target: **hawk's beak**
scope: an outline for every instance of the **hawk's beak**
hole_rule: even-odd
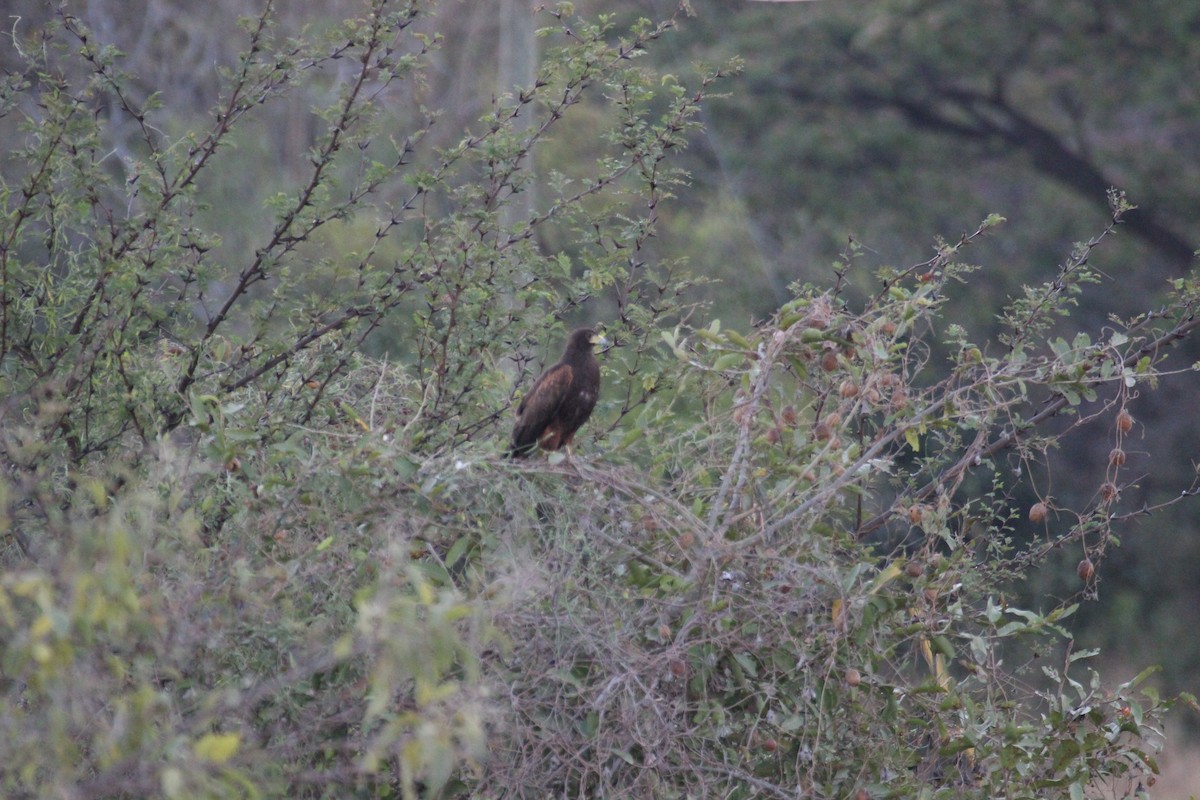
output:
[[[601,333],[598,333],[590,338],[591,344],[602,349],[608,348],[612,343]]]

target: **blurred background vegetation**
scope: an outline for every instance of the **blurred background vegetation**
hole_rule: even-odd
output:
[[[665,226],[663,247],[687,255],[700,272],[724,280],[714,291],[715,314],[738,322],[758,319],[785,295],[789,282],[825,280],[850,239],[860,245],[863,262],[901,267],[928,259],[932,235],[955,241],[991,212],[1009,220],[1001,233],[978,244],[967,258],[981,267],[948,314],[980,337],[995,331],[994,312],[1024,284],[1048,276],[1080,237],[1106,219],[1105,189],[1117,186],[1139,207],[1091,264],[1111,278],[1103,295],[1083,296],[1067,330],[1104,323],[1110,313],[1127,318],[1161,302],[1170,281],[1188,272],[1200,240],[1200,70],[1200,9],[1191,4],[1092,2],[953,2],[735,3],[694,1],[695,15],[667,43],[669,70],[737,54],[746,64],[735,90],[708,108],[705,130],[684,158],[695,182]],[[1166,668],[1166,680],[1176,688],[1196,688],[1200,644],[1187,635],[1200,611],[1196,510],[1185,504],[1130,529],[1095,602],[1082,610],[1080,636],[1115,659],[1149,657]],[[1133,404],[1147,456],[1130,455],[1142,479],[1128,490],[1135,503],[1156,504],[1190,487],[1197,462],[1196,378],[1187,371],[1200,352],[1190,344],[1171,360],[1183,374],[1165,382],[1161,390]],[[1082,441],[1050,458],[1063,466],[1048,493],[1077,502],[1108,455],[1106,441]],[[1061,595],[1072,576],[1067,564],[1052,560],[1030,590],[1036,595]],[[673,6],[665,1],[637,4],[628,13]]]
[[[1107,279],[1101,292],[1084,293],[1055,335],[1103,330],[1167,304],[1171,282],[1192,270],[1200,232],[1200,5],[1176,2],[937,0],[777,3],[719,0],[634,0],[578,0],[574,10],[584,16],[611,15],[615,30],[629,30],[639,18],[674,19],[676,29],[647,48],[644,60],[662,75],[659,86],[696,85],[698,72],[742,67],[678,132],[689,144],[671,155],[685,175],[666,176],[652,194],[654,230],[629,234],[678,321],[690,320],[695,308],[740,330],[762,325],[803,284],[843,283],[846,297],[862,301],[877,290],[872,277],[880,268],[904,269],[932,258],[937,237],[955,244],[993,213],[1007,224],[974,242],[966,257],[978,267],[967,284],[949,286],[945,317],[984,342],[1003,332],[996,314],[1025,285],[1051,280],[1075,246],[1110,219],[1107,189],[1117,187],[1137,206],[1088,264]],[[535,31],[555,22],[519,0],[447,1],[415,21],[413,30],[433,36],[422,78],[380,88],[380,135],[362,142],[363,152],[401,151],[411,131],[414,161],[436,165],[476,125],[540,76],[536,53],[554,45]],[[1194,504],[1183,502],[1128,521],[1106,562],[1096,594],[1071,621],[1080,647],[1099,646],[1119,670],[1158,662],[1166,691],[1195,691],[1200,643],[1187,633],[1200,625],[1199,530]],[[238,19],[261,13],[257,0],[93,0],[75,10],[96,42],[116,47],[129,106],[166,109],[153,117],[164,142],[211,125],[214,106],[247,41]],[[329,58],[222,142],[223,165],[197,182],[191,221],[213,235],[202,247],[209,262],[235,266],[254,259],[281,210],[279,197],[302,190],[325,140],[329,119],[310,112],[335,107],[357,65],[352,59]],[[569,292],[512,294],[511,307],[542,301],[539,323],[497,323],[459,346],[496,355],[503,345],[534,353],[516,366],[527,377],[557,344],[559,331],[582,317],[621,321],[627,366],[653,343],[637,339],[640,321],[623,317],[657,301],[644,294],[628,307],[609,288],[619,281],[620,245],[577,235],[616,207],[598,199],[571,218],[531,227],[520,258],[587,266],[594,285],[564,275]],[[1196,344],[1186,341],[1171,355],[1157,391],[1128,403],[1135,418],[1122,494],[1127,507],[1155,507],[1192,489],[1196,473]],[[585,97],[524,162],[532,171],[501,212],[522,220],[573,181],[587,181],[621,139],[623,102],[669,116],[671,94],[642,99]],[[310,270],[293,272],[291,324],[319,326],[328,320],[317,301],[328,285],[352,286],[358,260],[405,261],[404,236],[376,240],[377,220],[346,217],[321,226],[296,246]],[[1048,454],[1048,470],[1011,501],[1021,509],[1048,495],[1067,508],[1089,504],[1108,465],[1111,438],[1100,429]],[[119,183],[144,170],[146,128],[116,96],[96,89],[98,167]],[[360,353],[408,365],[436,362],[435,343],[414,340],[405,322],[411,315],[435,327],[441,317],[421,299],[403,299],[355,342]],[[11,79],[27,70],[29,51],[62,16],[41,0],[9,0],[0,68]],[[321,36],[363,9],[356,0],[279,4],[274,41]],[[1053,605],[1078,592],[1075,550],[1052,552],[1023,589],[1030,606]],[[488,172],[480,160],[423,200],[429,218],[467,205],[456,192]],[[442,411],[460,442],[501,418],[494,406]],[[29,134],[19,113],[0,116],[0,146],[16,152]],[[653,386],[629,380],[616,423],[649,402]],[[399,182],[378,187],[380,203],[403,206],[413,186]],[[88,83],[86,63],[58,61],[63,85]],[[1022,516],[1012,533],[1033,542],[1042,531]],[[338,163],[348,185],[361,178],[353,163]],[[527,113],[513,125],[519,136],[540,118]],[[419,238],[420,225],[403,218],[392,223]],[[198,319],[211,312],[204,299],[191,296]],[[503,398],[514,387],[495,384],[488,399]],[[548,76],[569,86],[569,74]]]

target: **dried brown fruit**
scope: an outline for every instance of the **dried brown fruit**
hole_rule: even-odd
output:
[[[794,406],[788,405],[782,409],[781,414],[782,421],[789,427],[794,427],[797,422],[797,412]]]
[[[1126,452],[1120,448],[1114,448],[1109,455],[1109,463],[1114,466],[1123,466],[1126,462]]]
[[[809,325],[819,330],[823,330],[827,328],[833,317],[833,310],[828,298],[822,297],[815,300],[809,310],[808,321]]]
[[[839,391],[840,398],[846,399],[853,398],[859,394],[859,385],[853,381],[847,379],[840,384]]]
[[[778,744],[777,740],[773,738],[769,738],[762,743],[763,750],[769,753],[775,752],[778,748]]]
[[[905,566],[905,572],[907,576],[914,579],[920,577],[924,571],[924,567],[920,561],[914,559],[907,562]]]
[[[835,371],[838,367],[838,359],[836,351],[832,349],[826,349],[821,360],[821,366],[824,371],[829,372]]]
[[[856,668],[850,668],[846,670],[845,677],[845,683],[851,687],[856,687],[860,685],[862,680],[861,673]]]
[[[1041,523],[1046,519],[1048,512],[1048,505],[1044,502],[1040,501],[1031,506],[1028,514],[1029,520],[1035,523]]]
[[[920,524],[924,517],[925,513],[925,509],[923,505],[919,504],[914,504],[908,508],[908,516],[911,523],[915,525]]]
[[[1106,482],[1101,485],[1099,492],[1103,503],[1107,504],[1113,501],[1119,493],[1118,488],[1111,482]]]
[[[1132,428],[1134,424],[1134,420],[1127,410],[1122,409],[1117,416],[1116,421],[1116,428],[1122,433],[1128,433]]]
[[[1077,574],[1080,579],[1085,582],[1089,582],[1095,574],[1095,567],[1092,561],[1085,557],[1077,566]]]

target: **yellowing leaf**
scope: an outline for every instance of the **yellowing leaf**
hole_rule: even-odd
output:
[[[223,764],[233,757],[236,753],[240,744],[240,735],[235,733],[225,734],[210,733],[205,735],[195,743],[193,750],[197,759],[216,764]]]
[[[41,615],[35,620],[30,629],[30,634],[33,639],[41,639],[47,636],[53,628],[53,620],[47,615]]]
[[[881,589],[901,574],[902,568],[899,561],[893,561],[879,573],[873,582],[868,592],[873,595],[878,593]]]
[[[835,628],[843,632],[847,629],[847,621],[845,605],[841,598],[834,598],[831,610],[831,618]]]
[[[169,798],[181,797],[184,787],[183,773],[177,768],[169,767],[163,770],[160,781],[162,790],[164,795]]]
[[[931,671],[935,669],[934,658],[931,646],[929,640],[925,638],[921,638],[918,643],[920,652]]]

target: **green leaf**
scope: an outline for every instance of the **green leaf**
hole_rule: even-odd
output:
[[[717,371],[724,371],[740,365],[744,362],[745,356],[741,353],[725,353],[716,359],[713,365],[713,369]]]
[[[931,643],[933,649],[945,656],[948,659],[953,659],[955,656],[955,650],[949,639],[943,635],[939,635],[932,638]]]
[[[1128,682],[1121,684],[1121,689],[1127,691],[1137,687],[1150,677],[1163,669],[1160,665],[1154,665],[1144,669]]]
[[[447,553],[444,559],[447,567],[454,568],[463,557],[474,543],[474,537],[462,536],[456,540]]]
[[[736,653],[734,656],[738,663],[746,673],[752,677],[757,677],[757,665],[753,657],[746,653]]]
[[[419,462],[405,455],[398,455],[393,462],[393,467],[396,471],[398,477],[402,480],[409,480],[417,474],[420,466]]]
[[[1069,663],[1074,663],[1075,661],[1093,657],[1099,655],[1101,651],[1097,648],[1091,648],[1072,652],[1069,658]]]
[[[738,346],[747,350],[754,350],[753,344],[738,332],[732,329],[728,329],[725,333],[726,338]]]
[[[631,766],[635,766],[638,764],[628,750],[623,748],[613,748],[609,751],[620,758]]]

